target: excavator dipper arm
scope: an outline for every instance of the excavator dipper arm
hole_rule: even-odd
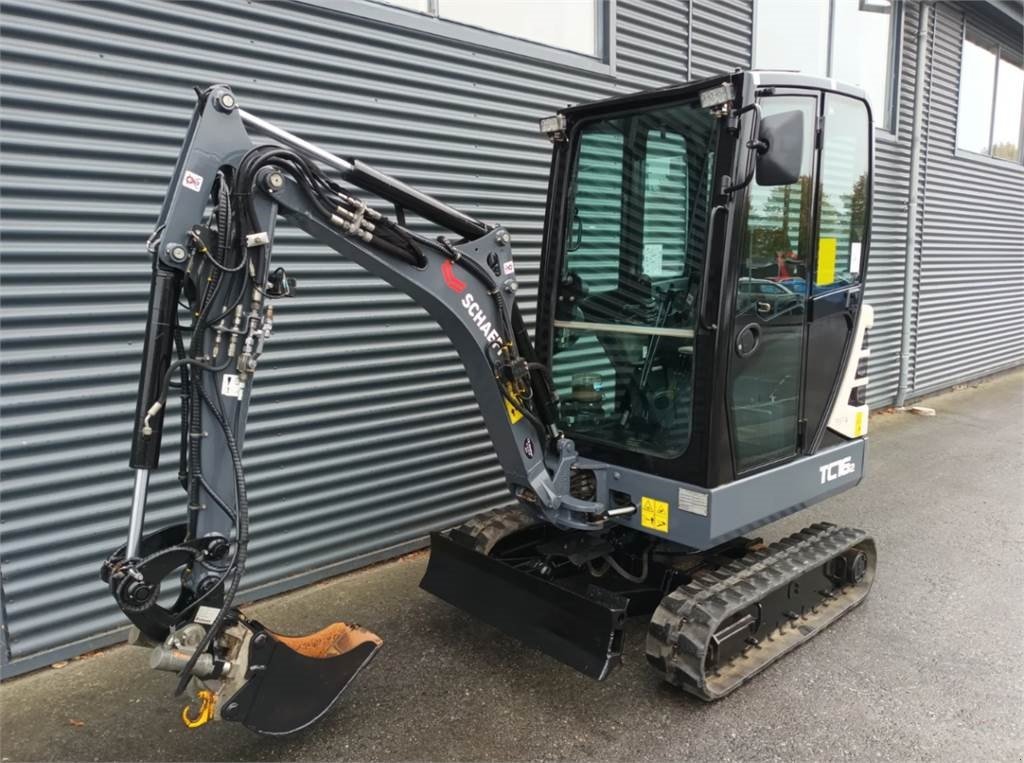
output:
[[[137,628],[140,640],[153,646],[152,666],[179,674],[178,694],[188,688],[200,710],[182,714],[190,727],[212,719],[236,720],[261,733],[284,734],[303,728],[324,714],[380,647],[381,639],[361,627],[339,622],[307,637],[281,636],[248,619],[233,606],[244,571],[249,536],[246,485],[241,456],[252,383],[275,320],[275,301],[293,295],[295,282],[271,262],[275,221],[280,215],[322,243],[412,296],[445,329],[463,362],[512,494],[557,527],[599,531],[609,518],[603,505],[571,496],[570,472],[576,459],[574,445],[553,426],[554,390],[534,353],[515,300],[518,284],[507,231],[488,226],[358,161],[345,161],[241,109],[229,87],[214,86],[201,93],[150,244],[153,271],[130,463],[136,471],[127,542],[107,559],[100,574],[120,607]],[[167,400],[176,383],[182,402],[178,477],[188,497],[185,521],[144,534],[149,476],[158,466]],[[394,203],[400,221],[409,210],[455,234],[459,240],[430,239],[404,228],[355,196],[354,187]],[[180,595],[170,606],[160,602],[161,585],[175,573],[181,581]],[[249,130],[274,138],[276,144],[253,143]],[[320,167],[325,164],[348,183],[344,188]],[[182,325],[181,299],[188,304],[188,325]]]

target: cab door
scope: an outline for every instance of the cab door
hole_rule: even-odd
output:
[[[735,472],[741,474],[792,458],[801,447],[803,376],[809,280],[808,271],[813,262],[817,152],[814,139],[819,109],[819,96],[782,94],[760,98],[762,117],[797,110],[803,113],[803,153],[799,180],[786,186],[759,186],[755,178],[738,201],[738,267],[735,271],[731,342],[727,378],[727,394]]]
[[[871,127],[870,113],[864,101],[836,93],[825,93],[823,102],[817,210],[818,216],[814,262],[810,267],[807,331],[805,395],[803,405],[806,434],[803,451],[814,452],[825,440],[827,419],[836,402],[862,405],[865,387],[857,387],[853,394],[861,396],[857,400],[836,401],[841,378],[851,351],[862,300],[869,245],[871,196]],[[852,434],[860,436],[864,433],[859,425]]]

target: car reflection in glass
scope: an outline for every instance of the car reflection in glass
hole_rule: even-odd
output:
[[[772,318],[786,314],[791,315],[803,313],[804,305],[804,296],[806,285],[804,279],[796,278],[787,279],[787,283],[758,278],[740,278],[738,282],[738,311],[756,313],[764,318]]]

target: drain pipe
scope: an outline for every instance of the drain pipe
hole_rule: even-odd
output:
[[[902,325],[898,384],[895,404],[897,408],[903,408],[908,394],[913,310],[913,296],[915,268],[915,251],[917,247],[917,232],[916,225],[920,208],[920,192],[921,150],[926,72],[926,48],[931,9],[931,4],[922,1],[919,5],[919,19],[916,44],[916,70],[911,142],[911,149],[907,218],[905,268],[902,311]]]

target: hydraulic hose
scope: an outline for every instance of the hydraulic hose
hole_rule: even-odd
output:
[[[247,546],[249,533],[248,504],[244,473],[241,457],[234,435],[221,412],[210,398],[205,389],[200,385],[197,390],[221,428],[231,457],[236,485],[237,511],[235,518],[236,529],[235,552],[233,559],[225,575],[235,570],[218,613],[209,626],[203,638],[183,668],[174,695],[178,696],[186,689],[194,668],[201,654],[205,653],[220,630],[237,593],[244,571],[247,554]]]
[[[636,583],[641,583],[646,580],[648,573],[649,554],[645,552],[642,557],[642,567],[639,575],[634,575],[625,570],[610,554],[603,557],[607,564],[626,580]]]

